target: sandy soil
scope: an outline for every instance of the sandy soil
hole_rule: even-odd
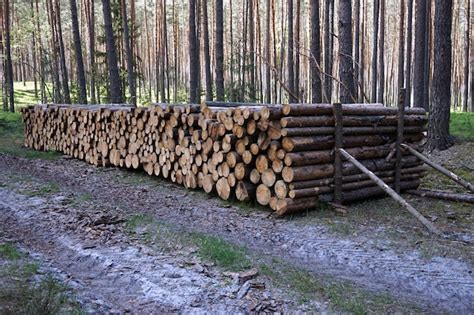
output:
[[[251,254],[266,259],[278,258],[293,266],[306,269],[314,275],[328,276],[348,281],[371,292],[384,293],[436,313],[449,312],[474,313],[474,278],[471,260],[473,253],[472,243],[455,241],[437,240],[422,230],[415,220],[396,233],[421,235],[433,242],[443,242],[448,246],[462,246],[464,254],[458,257],[451,255],[427,256],[418,251],[416,244],[396,246],[397,236],[390,238],[393,231],[401,228],[384,222],[374,222],[357,226],[358,234],[341,234],[313,218],[308,222],[304,216],[289,217],[282,219],[273,218],[268,211],[226,203],[199,192],[191,192],[170,183],[134,172],[110,168],[97,168],[75,160],[65,158],[51,161],[28,160],[2,155],[0,161],[4,166],[0,171],[0,227],[8,237],[18,240],[22,246],[65,274],[68,281],[74,285],[87,306],[93,309],[141,312],[157,311],[184,312],[195,311],[226,312],[260,310],[305,310],[324,311],[329,301],[323,299],[302,305],[295,302],[288,293],[270,283],[263,277],[257,277],[254,284],[238,284],[216,266],[205,266],[188,247],[169,253],[152,250],[123,232],[123,226],[120,222],[126,213],[144,213],[176,228],[213,235],[247,248]],[[45,196],[36,196],[30,192],[39,187],[50,187],[52,182],[57,186]],[[63,202],[72,196],[80,201],[80,196],[88,196],[89,201],[83,200],[73,206]],[[381,238],[373,236],[372,230],[383,231]],[[472,227],[463,232],[472,240]]]

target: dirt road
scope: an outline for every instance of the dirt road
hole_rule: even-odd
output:
[[[66,275],[88,307],[137,312],[206,310],[227,312],[259,310],[310,310],[321,311],[338,306],[330,295],[321,294],[310,302],[300,302],[267,275],[258,276],[244,286],[218,266],[208,265],[200,259],[191,245],[169,251],[149,247],[138,240],[137,234],[126,233],[122,219],[127,219],[127,214],[144,214],[166,225],[172,231],[212,235],[240,247],[245,247],[252,262],[267,262],[277,259],[287,266],[305,270],[316,279],[333,279],[372,294],[382,294],[404,303],[391,303],[389,310],[400,310],[400,304],[414,305],[415,309],[439,313],[443,312],[472,313],[474,309],[474,280],[472,261],[473,250],[472,243],[434,240],[420,228],[391,226],[383,223],[369,225],[360,233],[344,235],[327,225],[300,216],[281,219],[270,217],[268,211],[228,204],[199,192],[191,192],[167,182],[138,173],[109,168],[97,168],[72,159],[45,160],[28,160],[2,155],[0,161],[4,166],[0,171],[0,222],[2,233],[15,240],[42,260]],[[417,250],[418,241],[404,235],[412,233],[419,236],[422,242],[443,243],[447,248],[459,245],[464,255],[457,258],[452,255],[428,256]],[[472,230],[463,234],[466,240],[472,240]],[[404,246],[397,246],[397,238],[403,239]]]

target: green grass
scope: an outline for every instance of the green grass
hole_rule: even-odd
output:
[[[20,253],[17,249],[16,247],[9,243],[2,243],[4,244],[0,244],[0,257],[10,260],[17,260],[21,258],[21,254]]]
[[[23,125],[20,113],[12,113],[0,111],[0,153],[26,158],[35,159],[33,158],[50,160],[59,158],[61,154],[54,152],[45,152],[32,150],[24,147],[23,132]]]
[[[451,135],[463,140],[467,140],[474,141],[474,113],[466,113],[452,112],[450,115],[450,131]]]
[[[35,197],[42,197],[59,192],[60,190],[60,185],[54,182],[49,182],[45,184],[36,189],[30,190],[26,190],[22,191],[22,193],[28,196]]]
[[[225,269],[233,271],[238,271],[250,268],[251,266],[251,262],[247,257],[245,249],[239,246],[234,245],[222,239],[212,236],[194,233],[194,243],[199,247],[198,254],[203,258],[212,262]]]

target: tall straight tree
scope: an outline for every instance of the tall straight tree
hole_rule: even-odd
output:
[[[359,92],[361,85],[359,74],[360,62],[360,31],[361,27],[360,23],[361,9],[361,5],[360,0],[354,0],[354,44],[353,51],[354,55],[353,59],[356,91],[356,99],[359,100]]]
[[[135,83],[135,79],[133,62],[133,53],[129,33],[128,19],[127,10],[127,4],[126,0],[121,0],[121,7],[123,30],[123,37],[126,54],[127,64],[127,76],[129,88],[130,100],[132,104],[136,105],[137,101]]]
[[[426,58],[427,38],[426,34],[428,30],[427,25],[428,21],[427,16],[428,9],[427,8],[427,0],[416,0],[415,25],[415,33],[414,56],[414,67],[413,88],[414,92],[413,95],[414,107],[422,107],[429,111],[428,100],[425,99],[425,94],[426,64]]]
[[[84,67],[82,52],[81,41],[79,30],[79,27],[77,9],[76,0],[70,0],[71,17],[74,42],[76,61],[78,83],[79,87],[78,92],[78,102],[82,104],[87,104],[87,98],[86,81]]]
[[[106,40],[107,56],[107,62],[109,74],[110,86],[110,91],[109,91],[111,103],[123,103],[123,98],[120,75],[119,74],[117,53],[114,41],[114,35],[113,31],[111,9],[110,4],[110,0],[102,0],[102,4],[104,20],[104,27]]]
[[[15,110],[14,89],[13,80],[13,70],[11,50],[11,45],[10,22],[10,15],[11,17],[10,8],[10,4],[9,0],[4,0],[4,17],[5,37],[6,65],[6,81],[8,96],[9,110],[13,113]]]
[[[333,40],[332,33],[333,29],[334,7],[334,0],[325,0],[324,28],[324,35],[325,39],[324,44],[324,70],[325,74],[324,81],[324,102],[331,103],[332,93],[332,83],[333,61]]]
[[[256,62],[255,53],[255,33],[254,10],[254,0],[248,0],[248,10],[249,14],[248,17],[249,21],[248,25],[249,29],[248,31],[249,41],[249,48],[250,60],[249,64],[250,72],[249,93],[249,97],[251,102],[256,102],[256,79],[255,72],[256,74],[255,60]]]
[[[339,0],[339,7],[338,15],[339,19],[339,66],[340,88],[340,101],[343,103],[354,103],[356,99],[354,80],[354,72],[352,58],[352,9],[351,0]]]
[[[288,47],[287,51],[288,59],[287,57],[288,77],[289,101],[291,103],[295,103],[296,101],[294,70],[294,45],[293,22],[293,0],[287,0],[288,7],[288,11],[287,15],[288,19]]]
[[[95,57],[95,0],[87,0],[86,3],[88,4],[87,19],[89,38],[88,44],[89,52],[89,67],[90,85],[90,89],[91,103],[96,103],[96,84],[95,78],[96,74]]]
[[[380,0],[379,17],[379,34],[378,38],[379,42],[378,64],[379,74],[379,83],[377,97],[377,103],[384,103],[385,89],[385,58],[384,60],[385,54],[385,0]]]
[[[379,22],[379,14],[380,0],[374,0],[373,9],[373,47],[372,45],[373,50],[372,55],[372,75],[371,100],[373,103],[377,102],[377,91],[378,65],[377,67],[378,61],[378,44]]]
[[[312,103],[316,104],[322,102],[322,94],[321,77],[320,64],[321,58],[320,35],[320,22],[319,18],[320,4],[319,0],[313,0],[311,7],[311,71]]]
[[[210,47],[208,15],[207,1],[201,1],[202,13],[202,24],[204,40],[204,52],[205,66],[204,64],[205,69],[206,91],[206,100],[212,101],[213,97],[213,89],[211,68]]]
[[[55,14],[55,19],[57,26],[56,30],[57,32],[57,38],[59,46],[60,60],[61,73],[62,79],[62,85],[64,101],[66,104],[70,104],[71,102],[69,84],[69,79],[68,70],[66,64],[66,55],[62,27],[60,3],[60,0],[54,0],[55,8],[54,10]]]
[[[224,19],[223,4],[223,0],[216,0],[215,5],[215,21],[216,25],[215,30],[215,45],[216,75],[216,98],[219,102],[224,100],[224,38],[223,40],[224,32]],[[230,70],[233,71],[233,69]]]
[[[412,91],[411,87],[412,77],[411,75],[412,53],[413,46],[412,41],[412,36],[413,14],[413,0],[407,0],[407,4],[408,8],[407,13],[407,26],[406,55],[405,79],[406,81],[405,88],[406,86],[406,100],[405,102],[408,107],[411,107],[411,97]]]
[[[469,85],[469,79],[470,81],[469,72],[469,66],[470,44],[470,39],[471,35],[470,30],[471,9],[470,4],[470,0],[467,0],[466,8],[466,12],[465,35],[465,43],[464,74],[464,78],[463,101],[463,106],[462,108],[463,112],[467,112],[468,108]]]
[[[266,79],[265,84],[265,102],[270,104],[272,99],[271,96],[271,67],[270,69],[271,61],[271,39],[272,27],[271,23],[272,9],[272,5],[271,0],[267,0],[266,5],[267,3],[266,22],[266,39],[265,50],[266,54],[265,77]]]
[[[453,0],[435,0],[435,7],[434,62],[432,88],[432,99],[431,112],[429,117],[428,142],[428,149],[431,150],[435,149],[442,150],[446,149],[453,144],[449,132],[450,107],[451,99],[451,74],[452,52],[451,32],[452,28],[452,10]]]
[[[405,0],[401,0],[400,3],[400,12],[399,35],[399,56],[398,67],[399,65],[398,72],[398,88],[399,92],[403,87],[404,89],[405,82],[404,73],[404,69],[405,59],[404,61],[405,53],[405,37],[404,33],[405,27]]]
[[[188,37],[189,41],[190,71],[190,90],[189,99],[190,103],[199,103],[199,49],[197,36],[196,13],[196,0],[189,0],[189,32]]]

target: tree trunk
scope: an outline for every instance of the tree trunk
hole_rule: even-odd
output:
[[[249,90],[250,102],[255,102],[256,98],[256,81],[255,74],[256,70],[255,63],[255,32],[254,9],[254,5],[253,0],[248,0],[248,11],[249,13],[248,18],[250,22],[248,23],[249,31],[248,30],[249,37],[249,43],[250,63],[249,61],[250,75]]]
[[[288,35],[287,64],[288,70],[287,68],[288,79],[289,99],[289,103],[294,103],[298,100],[293,96],[297,94],[295,93],[294,68],[294,48],[293,25],[293,0],[287,0],[288,8]]]
[[[110,87],[110,103],[123,103],[123,97],[121,83],[118,66],[117,52],[115,47],[111,13],[110,0],[102,0],[104,20],[104,27],[106,40],[107,56],[107,61],[109,73]]]
[[[56,15],[55,20],[57,24],[57,35],[59,46],[60,58],[60,62],[62,81],[62,87],[63,91],[64,103],[69,104],[71,103],[69,84],[69,79],[68,70],[66,64],[66,58],[64,42],[63,38],[62,25],[60,12],[60,4],[59,0],[55,0],[55,13]]]
[[[378,57],[379,79],[379,83],[377,97],[377,102],[383,104],[385,99],[385,59],[384,61],[385,53],[385,0],[380,0],[379,21],[380,21],[379,30],[379,52]]]
[[[223,4],[223,0],[216,0],[215,7],[215,19],[216,23],[215,44],[216,73],[216,99],[219,101],[224,101],[225,94],[224,89],[224,32],[224,21]],[[230,70],[233,71],[233,69]]]
[[[372,65],[372,80],[371,85],[372,83],[371,94],[371,100],[374,104],[377,102],[377,87],[378,69],[377,65],[378,55],[378,40],[379,18],[379,11],[380,0],[374,0],[373,21],[373,42]]]
[[[272,4],[271,0],[267,0],[266,31],[267,32],[266,37],[265,53],[266,51],[265,73],[266,82],[265,89],[265,102],[269,104],[272,103],[271,90],[271,41],[272,27],[271,23],[272,11]]]
[[[312,90],[312,103],[316,104],[322,102],[322,94],[321,77],[320,64],[321,58],[320,35],[320,22],[319,18],[320,4],[319,0],[313,0],[311,7],[311,76],[312,80],[311,84]]]
[[[469,66],[470,44],[470,36],[471,38],[470,29],[471,9],[470,4],[470,0],[467,0],[466,16],[465,33],[465,44],[464,73],[464,77],[463,100],[463,106],[462,108],[463,112],[467,112],[468,110],[469,83]]]
[[[355,103],[356,101],[355,95],[354,76],[352,57],[352,15],[351,0],[340,0],[339,5],[339,46],[340,52],[339,57],[340,63],[339,67],[340,85],[340,99],[342,103]]]
[[[126,0],[121,0],[122,12],[123,36],[126,54],[127,64],[127,76],[129,88],[130,98],[131,104],[136,105],[137,101],[136,96],[135,79],[134,74],[133,59],[133,55],[130,38],[129,33],[128,19],[127,10],[127,4]],[[131,0],[134,1],[136,0]]]
[[[75,51],[77,72],[78,84],[78,103],[83,104],[87,104],[87,99],[86,82],[82,52],[81,41],[79,29],[76,0],[70,0],[72,28],[73,34]]]
[[[360,60],[360,28],[361,30],[360,19],[361,5],[360,0],[355,0],[354,15],[354,44],[353,51],[354,55],[353,59],[354,75],[356,94],[356,100],[359,100],[361,91],[360,90],[361,83],[359,74]]]
[[[398,72],[398,94],[396,95],[400,95],[400,92],[402,88],[404,88],[405,83],[404,74],[404,66],[405,62],[404,58],[405,54],[405,37],[404,33],[405,25],[405,0],[401,0],[400,7],[400,13],[399,36],[399,56],[398,67],[399,65]]]
[[[411,82],[412,75],[411,71],[412,71],[411,67],[412,63],[412,51],[413,45],[412,41],[413,9],[413,0],[407,0],[408,7],[407,22],[407,27],[406,60],[405,75],[406,85],[405,83],[406,92],[405,103],[407,107],[411,107],[411,97],[412,91]]]
[[[300,102],[303,96],[300,89],[300,49],[301,41],[300,43],[301,13],[301,1],[297,1],[296,6],[296,19],[295,24],[296,24],[294,44],[295,71],[295,80],[294,89],[298,102]]]
[[[205,69],[206,91],[206,101],[213,101],[213,89],[212,80],[211,67],[209,35],[208,18],[208,14],[207,1],[201,1],[202,11],[202,22],[204,41],[204,49]]]
[[[89,40],[88,45],[89,49],[90,83],[90,89],[91,103],[94,104],[96,103],[96,77],[95,54],[95,0],[89,0],[89,15],[88,19],[89,31]]]
[[[4,5],[4,13],[5,35],[5,39],[6,61],[6,82],[8,94],[9,111],[14,112],[15,110],[14,90],[13,77],[13,69],[11,51],[11,46],[10,23],[10,0],[5,0]]]
[[[329,103],[331,102],[332,94],[332,58],[333,50],[332,27],[333,23],[334,1],[332,0],[325,0],[325,11],[324,18],[325,16],[324,29],[325,42],[324,53],[324,70],[325,74],[324,81],[324,102]]]
[[[190,95],[189,99],[190,103],[199,103],[199,51],[197,36],[196,17],[196,0],[190,0],[189,3],[189,44],[190,66]]]
[[[414,57],[413,99],[415,107],[422,107],[429,111],[429,102],[425,98],[425,79],[426,75],[425,62],[426,54],[425,50],[427,46],[427,35],[426,37],[427,29],[427,0],[417,0],[416,3],[415,32]]]
[[[449,127],[450,109],[451,93],[450,89],[451,85],[451,69],[452,45],[451,40],[452,18],[452,10],[453,0],[436,0],[435,5],[435,27],[434,50],[434,66],[432,86],[432,100],[431,113],[429,117],[428,148],[430,150],[436,149],[443,150],[452,145],[452,140],[449,134]]]

